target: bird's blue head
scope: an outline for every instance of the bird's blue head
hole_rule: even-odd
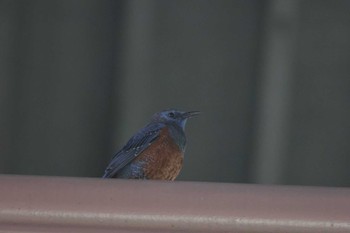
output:
[[[155,122],[160,122],[170,124],[175,124],[182,128],[184,131],[187,120],[188,119],[192,117],[196,116],[201,112],[197,111],[192,111],[186,112],[180,111],[173,109],[168,109],[170,110],[165,110],[154,114],[152,118],[152,121]]]

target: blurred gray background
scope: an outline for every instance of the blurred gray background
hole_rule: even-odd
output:
[[[41,0],[23,1],[1,0],[0,5],[0,173],[21,174],[100,177],[110,158],[139,128],[146,124],[154,112],[171,107],[183,110],[199,110],[203,112],[201,116],[188,122],[187,129],[188,142],[184,167],[178,180],[338,186],[350,186],[350,13],[350,0],[307,1],[288,0],[272,1],[204,1],[184,0],[164,1],[160,0],[90,1],[49,1]]]

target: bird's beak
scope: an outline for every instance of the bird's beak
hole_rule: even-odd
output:
[[[200,111],[191,111],[183,113],[182,117],[185,119],[190,118],[191,118],[200,114]]]

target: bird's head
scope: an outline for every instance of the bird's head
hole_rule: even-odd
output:
[[[155,122],[159,122],[171,124],[175,124],[182,128],[184,131],[187,120],[188,119],[192,117],[196,116],[201,112],[197,111],[192,111],[186,112],[180,111],[173,109],[169,109],[154,114],[152,118],[152,121]]]

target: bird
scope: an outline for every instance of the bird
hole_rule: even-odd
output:
[[[147,180],[174,180],[179,174],[183,164],[184,154],[186,146],[185,126],[188,119],[198,115],[200,111],[181,111],[174,109],[169,109],[155,113],[148,124],[131,137],[122,149],[114,155],[108,165],[102,178],[142,179]]]

